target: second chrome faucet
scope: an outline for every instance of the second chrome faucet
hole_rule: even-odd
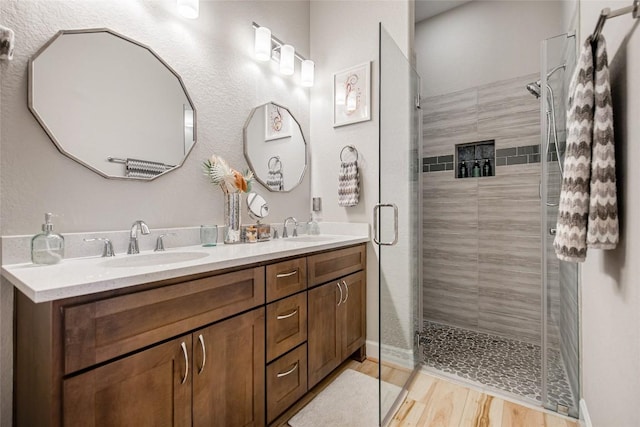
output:
[[[138,234],[138,230],[140,230],[141,234],[146,235],[150,234],[149,228],[145,222],[141,220],[136,220],[133,224],[130,231],[130,236],[129,245],[128,249],[127,254],[139,254]]]

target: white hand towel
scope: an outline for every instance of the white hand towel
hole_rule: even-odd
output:
[[[6,27],[0,25],[0,59],[11,60],[13,57],[15,36],[14,31]]]
[[[595,60],[595,83],[594,88],[595,108],[593,133],[589,214],[587,240],[588,248],[605,249],[615,249],[619,240],[617,201],[615,159],[613,119],[611,93],[605,37],[600,35],[597,41]]]
[[[557,232],[554,241],[555,251],[559,259],[572,262],[582,262],[586,258],[587,244],[586,246],[587,224],[589,212],[589,185],[591,169],[591,150],[593,131],[594,97],[593,70],[593,54],[590,35],[583,45],[577,66],[571,81],[569,92],[570,96],[567,120],[567,142],[557,224]]]
[[[338,180],[338,204],[342,207],[349,207],[356,206],[359,202],[359,193],[360,193],[358,165],[357,161],[353,161],[349,162],[341,162]]]

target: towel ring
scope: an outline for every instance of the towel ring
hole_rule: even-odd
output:
[[[272,156],[268,161],[268,169],[273,172],[281,172],[282,170],[282,163],[279,157],[280,156]],[[274,168],[279,165],[279,166],[278,170],[274,169]],[[272,164],[272,160],[273,162],[274,160],[273,165]]]
[[[347,146],[343,147],[340,153],[340,158],[341,162],[344,162],[343,155],[344,151],[348,149],[349,150],[354,153],[355,153],[356,158],[355,161],[358,161],[359,155],[359,154],[356,148],[352,145],[345,145]]]

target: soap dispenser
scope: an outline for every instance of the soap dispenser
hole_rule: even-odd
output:
[[[315,218],[313,212],[310,216],[308,223],[308,234],[311,235],[319,235],[320,233],[320,228],[318,223]]]
[[[53,225],[51,221],[53,215],[50,213],[45,213],[45,222],[42,226],[42,232],[34,236],[31,241],[31,259],[34,264],[55,264],[61,261],[64,256],[64,237],[53,232]]]

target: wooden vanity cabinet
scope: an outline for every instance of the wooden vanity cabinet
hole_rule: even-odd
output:
[[[249,265],[235,271],[195,275],[90,295],[36,304],[18,291],[15,300],[15,426],[83,426],[108,427],[131,426],[197,426],[260,427],[272,422],[347,358],[355,353],[364,358],[366,323],[365,245],[358,245],[274,262]]]

